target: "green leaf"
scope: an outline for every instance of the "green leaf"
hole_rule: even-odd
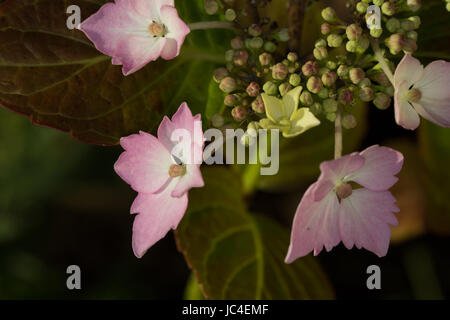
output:
[[[220,114],[223,110],[225,106],[224,103],[225,94],[221,91],[218,84],[212,79],[211,78],[208,90],[208,97],[206,107],[206,118],[209,119],[214,115],[216,114]]]
[[[120,137],[142,130],[153,131],[164,115],[173,113],[182,101],[187,101],[194,112],[203,112],[210,78],[216,64],[223,62],[224,47],[232,32],[217,30],[192,32],[187,38],[179,57],[170,61],[159,60],[151,63],[141,70],[127,77],[122,76],[121,66],[112,66],[110,58],[99,53],[81,31],[68,29],[66,25],[68,1],[59,0],[14,1],[10,0],[0,5],[0,105],[30,117],[32,122],[70,132],[76,138],[85,142],[103,145],[113,145],[118,143]],[[180,15],[187,22],[213,19],[205,16],[202,0],[179,1],[175,2]],[[109,1],[99,0],[72,0],[69,5],[80,5],[83,20],[97,11],[101,5]]]
[[[209,299],[333,299],[333,292],[329,283],[315,259],[310,256],[300,259],[288,266],[283,262],[289,243],[289,232],[270,219],[248,213],[241,193],[240,178],[234,171],[225,167],[209,167],[202,170],[206,186],[201,189],[192,189],[189,194],[190,199],[187,213],[175,232],[179,249],[183,252],[188,263],[192,268],[204,295]]]
[[[423,119],[419,132],[419,142],[421,154],[425,165],[426,171],[424,175],[425,179],[425,184],[427,192],[427,205],[426,216],[428,228],[436,233],[450,235],[450,205],[448,200],[448,196],[450,188],[450,172],[447,170],[450,157],[450,130],[447,128],[440,127]]]
[[[279,161],[279,170],[278,174],[271,176],[261,176],[258,183],[258,188],[262,190],[271,191],[277,191],[290,190],[300,185],[308,183],[320,175],[319,164],[323,161],[332,159],[334,154],[334,123],[333,123],[321,117],[321,125],[295,138],[289,139],[280,139]],[[353,129],[343,131],[344,150],[344,154],[356,151],[362,141],[367,129],[367,104],[359,103],[354,108],[354,114],[359,125]]]

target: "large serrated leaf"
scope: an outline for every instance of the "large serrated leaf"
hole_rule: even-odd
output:
[[[289,243],[289,232],[270,219],[248,213],[241,195],[240,178],[231,169],[223,167],[209,167],[203,170],[206,186],[202,189],[192,189],[189,194],[189,208],[176,232],[178,245],[195,274],[205,296],[210,299],[326,299],[333,298],[333,292],[327,279],[314,258],[310,256],[298,260],[289,266],[283,262]]]
[[[69,30],[66,26],[66,8],[70,5],[79,5],[84,20],[108,0],[75,0],[71,1],[57,0],[8,0],[0,6],[0,105],[30,117],[32,122],[70,132],[75,138],[90,143],[104,145],[117,144],[120,137],[140,130],[151,131],[156,127],[163,115],[172,113],[182,101],[187,101],[194,112],[204,111],[209,80],[215,64],[223,61],[223,50],[216,45],[214,39],[227,39],[227,33],[217,30],[192,32],[187,38],[179,57],[170,61],[157,60],[143,69],[127,77],[122,75],[120,66],[112,66],[110,58],[101,54],[80,30]],[[203,0],[177,1],[176,5],[179,13],[186,22],[206,20],[203,7]],[[220,41],[219,47],[227,42]]]

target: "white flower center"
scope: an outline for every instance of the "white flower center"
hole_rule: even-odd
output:
[[[148,29],[149,33],[154,37],[162,37],[165,35],[166,31],[165,25],[157,23],[153,21],[149,26]]]

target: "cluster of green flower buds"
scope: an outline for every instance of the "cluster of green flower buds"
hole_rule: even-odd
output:
[[[295,70],[299,69],[298,56],[292,53],[281,63],[274,63],[273,55],[278,49],[281,43],[289,41],[289,33],[287,29],[274,30],[268,26],[269,20],[263,19],[261,24],[253,24],[244,30],[245,32],[232,39],[230,43],[231,48],[225,53],[226,67],[215,70],[213,77],[224,94],[224,104],[226,108],[221,116],[224,121],[215,121],[215,124],[238,126],[252,126],[265,116],[265,107],[260,93],[267,92],[274,94],[285,93],[294,85],[298,85],[300,80],[298,75],[291,77]],[[258,1],[259,6],[267,3],[263,1]]]

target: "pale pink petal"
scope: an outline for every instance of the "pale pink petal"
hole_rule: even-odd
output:
[[[319,178],[313,191],[313,197],[316,202],[322,199],[333,189],[335,185],[342,181],[347,176],[359,169],[364,165],[365,159],[357,153],[351,153],[353,154],[346,155],[338,159],[324,162],[322,162],[320,166],[321,174]]]
[[[377,145],[373,145],[359,154],[366,159],[363,167],[346,179],[351,180],[373,191],[385,191],[392,187],[398,180],[398,178],[394,176],[402,169],[404,156],[399,152],[387,147],[381,147]]]
[[[396,123],[406,129],[414,130],[418,127],[420,123],[420,119],[416,111],[407,100],[406,95],[409,89],[409,85],[407,81],[403,81],[395,90],[394,102]]]
[[[172,120],[166,117],[162,121],[158,129],[158,138],[166,147],[172,153],[186,162],[183,163],[196,164],[202,164],[202,150],[204,143],[201,119],[200,115],[193,116],[189,108],[186,103],[183,103],[172,117]],[[175,135],[178,129],[183,130],[178,133],[188,135],[187,139],[176,140],[180,138]],[[183,156],[178,152],[181,147],[182,151],[187,150]]]
[[[178,46],[177,41],[173,39],[167,38],[166,40],[166,44],[164,49],[161,53],[161,57],[166,60],[169,60],[174,58],[179,54],[178,50]]]
[[[440,126],[445,127],[450,127],[450,99],[445,101],[439,101],[428,99],[422,99],[421,102],[424,105],[417,103],[412,103],[415,109],[421,116],[430,121]]]
[[[151,246],[164,237],[172,229],[176,229],[186,210],[188,202],[188,195],[186,194],[178,198],[173,198],[171,195],[172,187],[167,187],[162,193],[156,194],[147,194],[139,193],[131,208],[131,213],[138,213],[134,221],[132,246],[136,257],[141,258]]]
[[[445,127],[450,127],[450,63],[442,60],[431,62],[425,69],[422,78],[415,84],[414,88],[419,89],[423,96],[417,104],[413,104],[418,113],[430,121]]]
[[[145,35],[130,35],[123,39],[118,45],[114,54],[116,58],[114,64],[123,64],[123,74],[126,76],[139,70],[150,62],[158,59],[166,46],[167,39],[163,38],[155,38]]]
[[[180,19],[177,10],[172,6],[161,6],[161,15],[162,21],[167,28],[168,32],[166,35],[166,38],[176,40],[176,50],[173,49],[174,44],[170,42],[170,49],[167,49],[167,51],[163,57],[165,59],[172,59],[179,55],[182,45],[186,37],[190,32],[190,30],[183,20]]]
[[[291,234],[291,239],[289,249],[284,262],[291,263],[298,258],[302,257],[313,251],[315,255],[320,253],[324,246],[328,252],[340,242],[338,226],[338,217],[339,203],[335,192],[330,193],[320,201],[313,201],[313,191],[316,184],[312,184],[308,189],[302,199],[297,209],[294,219]]]
[[[187,164],[186,167],[186,171],[185,175],[181,176],[178,181],[175,188],[171,194],[174,197],[180,197],[186,194],[191,188],[198,187],[203,187],[204,183],[200,169],[199,165],[191,164]]]
[[[409,54],[405,54],[403,58],[397,67],[395,72],[394,79],[394,85],[396,88],[404,81],[408,82],[408,87],[416,83],[422,76],[424,69],[419,60],[413,57]]]
[[[400,211],[395,204],[396,200],[389,191],[376,192],[363,188],[362,189],[353,190],[351,197],[341,200],[339,215],[339,233],[346,248],[351,249],[354,245],[358,248],[364,248],[374,253],[380,257],[385,256],[388,250],[391,232],[389,225],[398,225],[397,219],[393,213]]]
[[[146,193],[152,193],[158,191],[169,179],[169,168],[174,163],[167,149],[153,136],[144,132],[140,132],[140,134],[135,134],[125,137],[120,140],[121,146],[126,150],[120,156],[114,166],[116,173],[136,191]]]
[[[147,30],[148,26],[148,22],[140,20],[133,10],[129,10],[130,3],[127,1],[119,1],[118,4],[110,2],[104,5],[94,14],[81,23],[79,29],[83,31],[86,35],[94,44],[99,51],[109,56],[113,56],[121,40],[133,34],[142,35],[145,30],[150,38],[150,35]]]

